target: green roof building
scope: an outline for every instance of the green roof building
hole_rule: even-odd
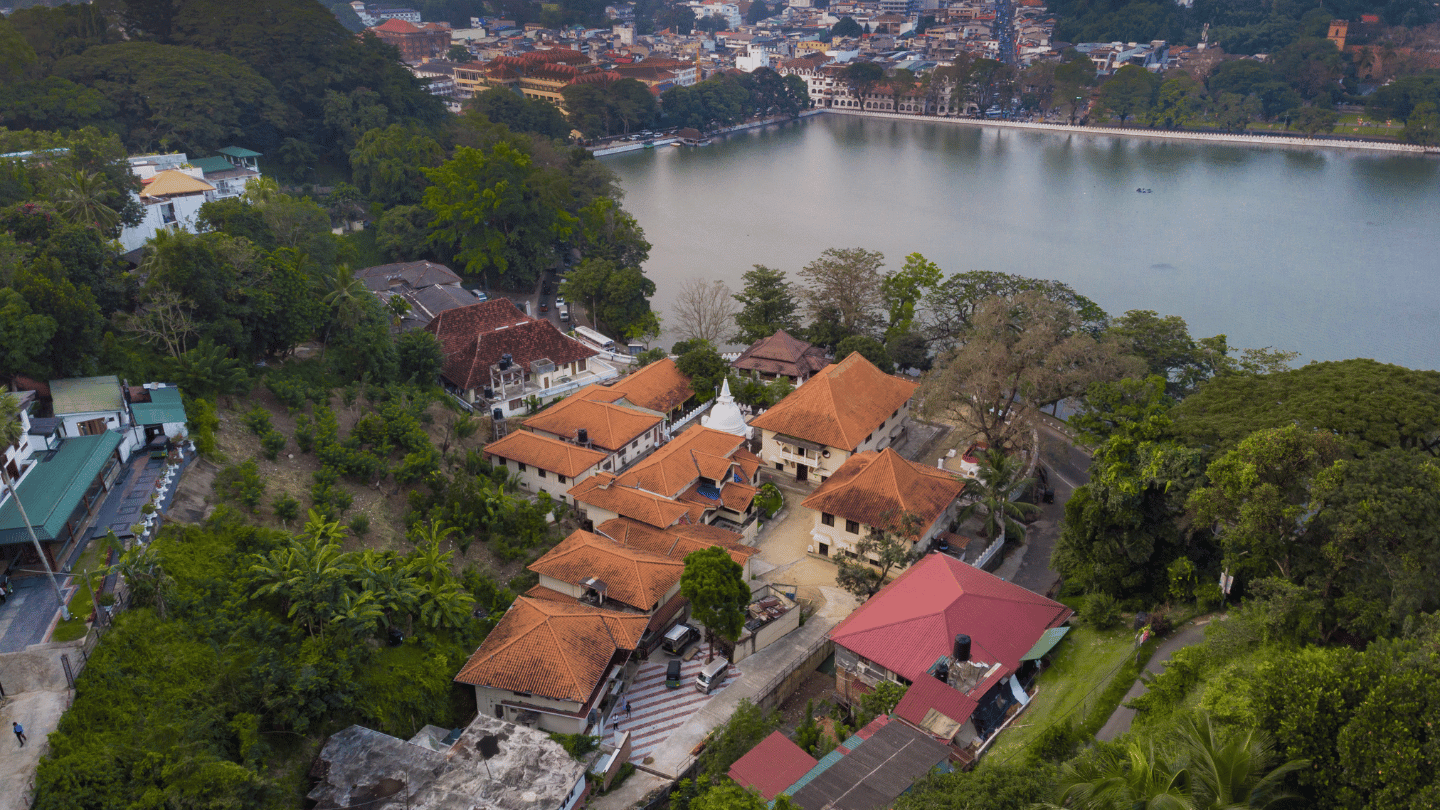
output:
[[[109,431],[98,434],[68,438],[54,451],[38,462],[17,487],[18,495],[38,539],[42,541],[66,541],[78,529],[90,507],[103,497],[106,484],[119,474],[120,462],[117,451],[122,439],[121,434]],[[0,505],[0,546],[30,542],[30,535],[12,496]]]

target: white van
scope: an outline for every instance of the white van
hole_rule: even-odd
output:
[[[568,322],[570,319],[570,309],[568,304],[560,304],[558,307],[559,317],[562,322]]]
[[[719,658],[704,666],[695,678],[695,686],[697,691],[708,694],[716,686],[723,682],[730,667],[730,662],[724,658]]]

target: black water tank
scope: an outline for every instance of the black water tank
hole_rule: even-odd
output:
[[[506,353],[501,356],[499,364],[500,371],[507,370],[510,366],[513,358],[511,354]]]
[[[503,410],[499,408],[492,409],[492,418],[496,421],[500,421],[504,419],[504,415]]]
[[[970,661],[971,647],[971,640],[969,636],[965,634],[957,634],[954,639],[953,658],[956,663]]]
[[[588,430],[585,428],[579,428],[577,436],[577,442],[582,445],[588,445],[589,440],[588,437]]]
[[[495,397],[494,389],[488,385],[483,388],[483,394],[484,398],[489,399],[494,399]]]
[[[942,682],[948,682],[949,666],[948,664],[942,662],[937,666],[934,674],[936,678]]]

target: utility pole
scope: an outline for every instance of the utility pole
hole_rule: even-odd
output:
[[[58,581],[53,571],[26,512],[13,482],[5,469],[0,466],[0,476],[16,505],[29,536],[55,592],[60,610],[62,619],[68,621],[71,617]]]

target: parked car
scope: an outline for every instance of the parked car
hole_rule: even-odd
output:
[[[694,683],[697,691],[707,694],[724,681],[731,663],[726,658],[718,658],[703,667],[696,677]]]
[[[549,307],[548,298],[541,296],[539,303],[539,310],[542,312],[549,312]]]
[[[476,289],[471,291],[479,301],[483,302],[488,300],[488,295],[484,291]]]
[[[677,688],[681,685],[682,675],[682,662],[680,658],[672,658],[668,663],[665,684],[668,688]]]
[[[699,639],[699,631],[692,626],[684,623],[679,623],[666,632],[661,648],[676,655],[680,655],[695,641]]]
[[[554,300],[557,306],[563,305],[566,303],[565,299],[563,295],[556,295]]]

